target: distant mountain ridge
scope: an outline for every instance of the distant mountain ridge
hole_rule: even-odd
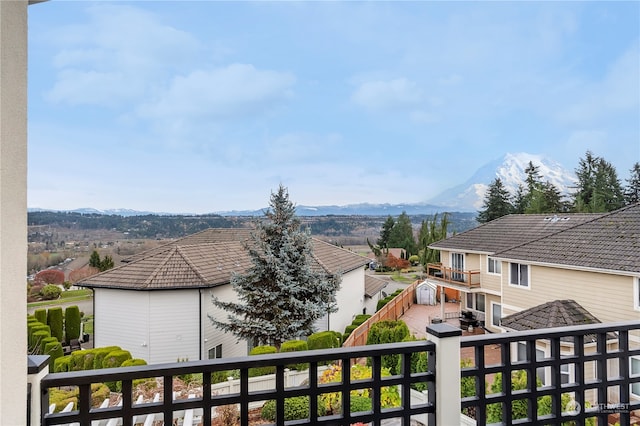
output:
[[[422,203],[375,204],[365,203],[346,205],[311,206],[299,205],[295,207],[299,216],[327,216],[331,215],[350,216],[397,216],[404,212],[410,215],[430,215],[443,212],[475,212],[481,210],[488,187],[497,176],[501,179],[505,187],[511,194],[515,194],[519,185],[524,185],[526,176],[525,171],[530,161],[537,167],[542,180],[551,182],[565,195],[569,195],[577,180],[574,172],[566,169],[556,161],[541,155],[525,153],[508,153],[503,157],[492,161],[479,168],[466,182],[443,191],[436,196]],[[116,209],[100,210],[92,208],[82,208],[62,211],[85,214],[95,214],[129,216],[157,215],[166,216],[206,216],[207,214],[150,212],[127,209]],[[255,210],[236,210],[212,212],[208,215],[229,216],[262,216],[266,208]],[[28,211],[53,211],[45,209],[28,209]]]
[[[508,153],[503,157],[495,160],[479,168],[466,182],[444,191],[435,197],[431,198],[428,202],[449,210],[458,211],[477,211],[482,209],[486,191],[495,178],[500,178],[505,187],[512,195],[516,193],[519,185],[525,185],[526,174],[525,170],[530,162],[537,166],[539,174],[543,182],[548,181],[558,188],[562,194],[566,196],[570,195],[572,187],[576,186],[577,180],[574,172],[566,169],[559,163],[547,157],[540,155],[525,153],[512,154]]]

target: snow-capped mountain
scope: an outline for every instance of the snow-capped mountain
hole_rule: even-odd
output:
[[[486,164],[476,171],[474,175],[462,184],[446,190],[427,202],[445,207],[455,211],[476,211],[481,210],[488,187],[495,178],[500,178],[505,187],[511,194],[515,194],[519,185],[525,185],[526,174],[525,170],[531,161],[537,168],[542,181],[548,181],[557,187],[563,194],[568,195],[571,191],[571,187],[575,186],[577,180],[574,172],[566,169],[556,161],[540,155],[525,153],[518,153],[512,154],[508,153],[503,157]]]

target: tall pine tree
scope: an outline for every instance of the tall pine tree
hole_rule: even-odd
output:
[[[509,200],[511,196],[500,178],[496,178],[489,186],[485,198],[483,206],[483,210],[479,211],[476,220],[481,223],[485,223],[506,215],[513,213],[513,206]]]
[[[633,167],[630,171],[630,176],[627,180],[627,185],[624,191],[625,197],[625,201],[627,205],[636,203],[640,202],[640,163],[636,162]]]
[[[231,278],[231,284],[238,296],[239,302],[224,302],[213,296],[212,301],[215,306],[228,312],[226,323],[209,316],[213,324],[226,332],[231,332],[240,339],[252,340],[255,344],[272,344],[279,348],[283,341],[314,333],[314,323],[327,313],[337,311],[336,297],[341,277],[334,276],[330,277],[315,271],[311,268],[312,250],[311,236],[300,229],[300,222],[295,213],[295,208],[290,200],[286,188],[280,185],[278,192],[271,194],[270,207],[265,213],[265,218],[257,221],[250,240],[245,245],[253,265],[244,273],[234,273]]]

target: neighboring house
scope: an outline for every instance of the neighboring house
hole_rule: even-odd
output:
[[[377,308],[377,304],[379,300],[383,298],[382,291],[387,285],[388,281],[379,278],[375,276],[370,274],[365,274],[365,309],[362,313],[371,314],[376,312]]]
[[[252,265],[242,242],[250,238],[248,229],[208,229],[128,258],[126,264],[93,276],[77,284],[94,290],[94,341],[96,346],[118,345],[130,351],[134,357],[145,359],[150,363],[173,362],[179,359],[194,360],[247,355],[248,342],[238,340],[234,335],[223,332],[212,325],[207,315],[224,320],[228,313],[215,308],[210,300],[213,295],[224,301],[237,301],[237,296],[230,284],[232,272],[243,272]],[[317,323],[318,329],[342,331],[364,307],[365,289],[364,265],[368,264],[368,259],[312,237],[313,254],[312,267],[327,274],[341,276],[341,287],[337,295],[338,311],[326,316]]]
[[[598,214],[508,215],[433,244],[429,246],[441,251],[442,264],[429,264],[427,268],[428,281],[460,293],[463,308],[485,316],[485,326],[488,331],[497,332],[507,331],[503,317],[518,318],[517,313],[533,314],[530,310],[556,300],[570,299],[580,306],[592,317],[604,322],[613,322],[640,319],[640,204],[634,204],[610,213]],[[640,375],[640,359],[632,358],[630,362],[630,372]],[[632,343],[640,346],[640,336],[631,335]],[[631,394],[640,398],[640,388],[634,387]]]

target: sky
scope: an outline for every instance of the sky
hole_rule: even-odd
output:
[[[488,2],[402,1],[398,2],[194,1],[51,1],[29,6],[28,207],[65,210],[85,207],[196,214],[267,207],[271,193],[284,184],[294,204],[316,206],[367,203],[420,203],[467,180],[479,167],[508,153],[526,152],[546,156],[573,171],[588,150],[614,164],[623,183],[634,163],[640,161],[640,2]]]

